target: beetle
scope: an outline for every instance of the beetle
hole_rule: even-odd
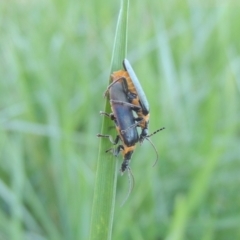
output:
[[[127,97],[124,90],[124,85],[122,81],[117,81],[109,90],[109,96],[112,112],[110,114],[102,112],[99,113],[108,117],[114,121],[116,129],[118,134],[115,140],[113,141],[111,135],[104,135],[98,134],[97,137],[108,137],[113,144],[118,144],[119,140],[121,140],[122,144],[118,146],[116,152],[113,154],[117,155],[121,150],[124,159],[120,169],[121,173],[124,173],[126,169],[130,169],[129,164],[133,153],[136,147],[136,145],[139,141],[139,136],[136,127],[131,127],[128,131],[124,132],[120,131],[123,129],[126,129],[135,124],[135,118],[134,118],[131,106],[121,103],[123,102],[127,102]]]
[[[112,82],[108,87],[104,94],[104,96],[106,96],[109,90],[120,80],[123,84],[123,88],[125,93],[127,97],[127,101],[121,101],[117,100],[117,102],[131,107],[133,111],[135,111],[138,117],[135,120],[134,124],[130,125],[127,129],[121,129],[122,133],[127,131],[131,128],[137,126],[141,127],[142,131],[140,135],[140,141],[141,143],[148,134],[149,112],[149,106],[146,97],[142,97],[145,99],[146,104],[142,104],[142,102],[139,97],[139,95],[131,78],[127,70],[119,70],[119,71],[113,72],[111,75]],[[140,84],[140,88],[144,94],[141,86]],[[126,58],[123,63],[124,64]],[[116,104],[116,99],[115,102]]]
[[[137,122],[138,123],[136,124],[142,128],[142,132],[140,136],[140,142],[141,142],[147,137],[148,133],[148,129],[150,114],[150,109],[148,101],[140,83],[131,65],[127,59],[123,59],[123,66],[126,71],[127,71],[131,81],[128,81],[128,87],[131,92],[135,94],[128,94],[128,97],[129,101],[135,105],[137,105],[141,108],[139,109],[136,108],[132,110],[135,110],[138,116]],[[135,98],[134,100],[134,96],[136,96]]]
[[[128,101],[116,100],[111,101],[117,103],[131,107],[132,110],[136,112],[137,116],[134,123],[130,125],[125,129],[120,129],[122,134],[128,132],[131,128],[135,128],[137,126],[142,129],[139,139],[140,145],[144,140],[144,139],[148,140],[151,144],[156,152],[157,158],[154,164],[154,166],[158,159],[158,154],[156,149],[154,145],[149,138],[149,137],[166,128],[161,128],[157,130],[153,133],[149,135],[148,133],[148,129],[150,114],[150,109],[148,101],[140,83],[131,65],[127,59],[123,59],[123,64],[124,70],[120,70],[112,73],[111,76],[112,83],[108,87],[104,94],[105,97],[112,87],[119,82],[122,82],[123,86],[123,90],[125,93]]]

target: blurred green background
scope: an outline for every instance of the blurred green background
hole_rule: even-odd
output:
[[[151,105],[150,133],[163,126],[167,129],[151,137],[160,155],[160,162],[153,168],[155,153],[148,141],[136,149],[131,164],[135,179],[135,187],[126,204],[121,208],[121,203],[128,191],[128,176],[118,177],[118,182],[113,230],[113,239],[155,239],[240,239],[240,106],[239,102],[240,76],[240,36],[239,31],[240,3],[236,1],[177,1],[150,0],[146,1],[130,1],[128,57],[144,88]],[[105,102],[102,95],[108,84],[114,36],[120,2],[107,0],[83,1],[12,0],[0,2],[0,155],[0,240],[26,240],[87,239],[89,234],[92,201],[99,139],[95,135],[100,132],[102,121],[99,111],[104,109]],[[123,158],[119,157],[119,166]]]

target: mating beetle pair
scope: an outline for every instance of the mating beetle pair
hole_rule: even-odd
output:
[[[135,125],[135,119],[133,115],[132,110],[130,106],[123,103],[127,103],[127,99],[122,82],[118,81],[113,85],[109,89],[109,95],[111,106],[113,113],[109,114],[103,112],[99,112],[108,117],[115,122],[116,129],[118,134],[114,142],[110,135],[102,135],[98,134],[99,137],[108,137],[113,144],[118,144],[119,140],[121,140],[122,144],[118,146],[114,154],[117,155],[122,149],[122,155],[123,153],[124,160],[121,167],[121,171],[122,173],[129,168],[128,165],[136,145],[139,140],[138,133],[136,127],[130,129],[129,126]],[[126,129],[129,128],[126,132],[122,133],[122,129]]]
[[[124,159],[120,170],[123,174],[125,170],[131,171],[129,163],[137,142],[143,143],[144,139],[149,141],[152,145],[156,151],[157,157],[156,161],[158,160],[158,156],[157,151],[155,147],[150,140],[149,137],[159,131],[165,129],[163,128],[159,129],[150,135],[148,135],[149,113],[149,105],[147,99],[139,81],[128,60],[124,58],[123,64],[124,70],[120,70],[113,73],[111,76],[112,83],[108,87],[104,94],[105,96],[109,96],[111,107],[113,113],[109,114],[102,112],[100,113],[111,118],[115,123],[116,129],[118,134],[114,142],[111,137],[112,136],[99,134],[96,136],[103,137],[108,137],[113,144],[117,144],[121,139],[122,144],[118,146],[116,151],[114,153],[117,155],[122,149]],[[139,137],[137,130],[137,127],[141,127],[142,131]],[[134,118],[133,111],[138,115]]]
[[[139,140],[141,143],[148,134],[148,127],[150,114],[149,113],[149,105],[147,99],[139,81],[128,60],[124,58],[123,64],[125,71],[124,70],[120,70],[116,72],[115,72],[111,75],[112,81],[112,82],[107,89],[105,93],[105,96],[109,90],[114,85],[118,82],[122,82],[124,90],[125,93],[127,98],[127,102],[119,101],[118,102],[118,103],[130,106],[137,114],[138,118],[135,118],[135,123],[130,126],[128,126],[128,128],[124,130],[122,129],[122,133],[125,132],[131,128],[138,126],[142,128],[142,131],[140,135],[140,140]],[[110,96],[110,101],[112,100]],[[114,102],[117,103],[117,101]]]

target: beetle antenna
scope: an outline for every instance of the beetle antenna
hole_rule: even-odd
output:
[[[121,207],[125,204],[131,193],[134,187],[135,183],[133,174],[130,167],[128,165],[127,170],[128,177],[129,183],[129,189],[127,195],[121,205]]]
[[[165,127],[161,128],[157,130],[150,134],[151,135],[149,135],[145,137],[148,138],[157,133],[160,131],[165,129]]]
[[[155,166],[158,161],[159,156],[156,148],[152,141],[150,139],[151,136],[159,132],[160,131],[165,129],[165,127],[161,128],[155,131],[151,134],[145,137],[144,139],[148,140],[153,147],[156,153],[157,158],[156,159],[153,165],[153,168]]]
[[[155,146],[151,140],[147,137],[146,136],[146,140],[148,140],[153,147],[155,151],[157,157],[153,165],[151,166],[154,167],[158,161],[159,157],[159,155]]]

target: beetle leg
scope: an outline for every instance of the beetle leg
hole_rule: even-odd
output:
[[[124,149],[123,145],[120,145],[116,148],[118,149],[111,148],[107,150],[106,149],[106,153],[112,151],[112,152],[114,156],[118,156],[119,152]]]
[[[140,110],[142,108],[138,106],[130,103],[116,100],[110,100],[111,103],[116,103],[128,106],[132,108]]]
[[[130,129],[138,126],[140,122],[141,122],[145,119],[139,118],[137,118],[135,119],[136,123],[123,130],[121,130],[122,135],[123,134],[129,130]]]
[[[118,134],[116,138],[114,141],[111,135],[109,135],[97,134],[97,137],[102,137],[109,138],[110,142],[114,144],[115,145],[119,142],[120,138]]]
[[[119,78],[115,80],[108,86],[106,91],[104,92],[103,96],[106,97],[109,90],[115,83],[123,79],[126,79],[123,77],[119,77]],[[112,78],[112,75],[111,76]]]
[[[109,113],[111,114],[101,111],[100,110],[100,115],[103,115],[110,118],[111,120],[115,120],[115,117],[113,113]]]
[[[120,151],[124,149],[124,146],[123,145],[119,145],[115,151],[114,155],[117,156],[119,156],[117,155],[121,152]]]
[[[137,127],[138,123],[136,123],[123,130],[121,130],[122,135],[123,134],[128,131],[128,130],[132,128]]]

